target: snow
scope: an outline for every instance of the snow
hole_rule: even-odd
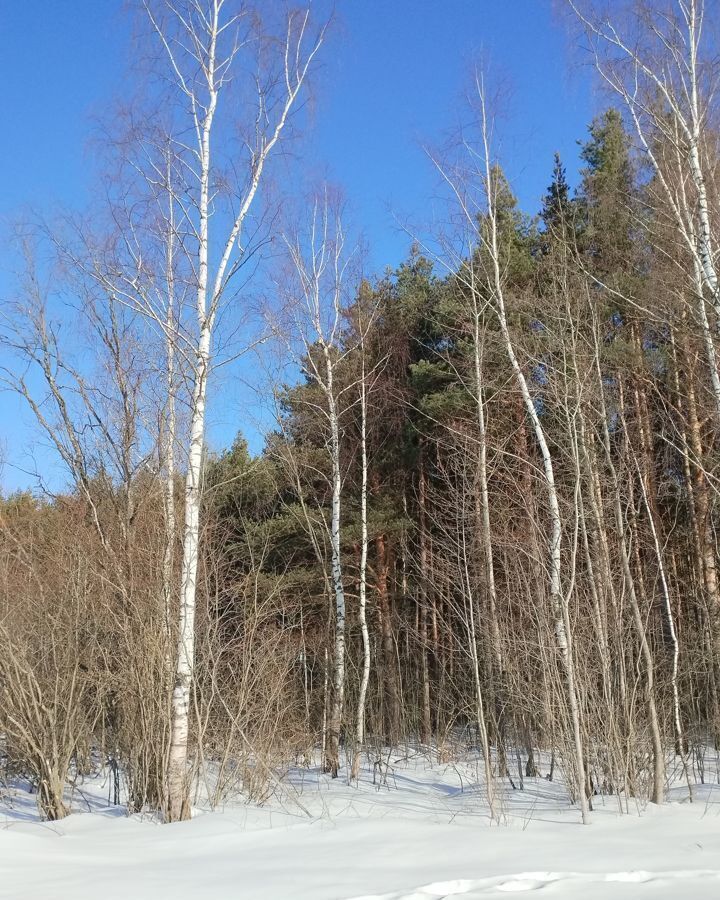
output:
[[[695,898],[720,897],[720,787],[716,782],[696,786],[693,804],[687,801],[687,789],[674,787],[668,805],[641,809],[625,798],[629,810],[621,815],[617,798],[597,798],[591,826],[580,826],[578,811],[569,806],[563,785],[540,778],[526,779],[524,791],[504,790],[501,825],[489,822],[477,759],[441,765],[419,754],[395,755],[385,784],[373,784],[373,766],[367,764],[357,785],[322,775],[317,767],[290,771],[286,790],[261,807],[239,802],[213,812],[198,808],[192,821],[168,826],[108,805],[108,784],[101,774],[78,785],[72,797],[74,814],[58,823],[39,822],[33,797],[21,784],[0,794],[0,897],[15,900],[125,900],[129,897],[156,900],[231,900],[436,900],[453,897],[470,900],[531,894],[549,898]]]

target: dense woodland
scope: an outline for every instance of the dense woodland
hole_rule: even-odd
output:
[[[444,229],[411,235],[407,261],[381,277],[362,274],[335,192],[320,188],[287,225],[265,211],[249,224],[266,161],[290,132],[327,30],[302,11],[260,20],[233,2],[177,1],[148,6],[149,36],[165,54],[147,104],[163,102],[166,115],[126,120],[114,143],[103,211],[22,233],[24,276],[3,320],[4,386],[19,393],[64,468],[67,488],[6,496],[0,508],[0,774],[28,776],[49,819],[64,816],[63,786],[80,773],[108,765],[131,809],[157,809],[169,820],[185,818],[198,791],[214,804],[241,790],[259,802],[281,789],[285,769],[320,758],[327,775],[353,779],[365,754],[382,769],[389,750],[406,747],[447,759],[476,750],[492,815],[500,816],[499,784],[522,790],[524,779],[563,772],[585,820],[597,795],[663,802],[669,780],[696,781],[720,740],[720,588],[718,584],[720,337],[717,75],[716,5],[696,0],[617,5],[617,21],[596,16],[590,3],[570,10],[611,94],[584,136],[577,190],[569,190],[562,159],[548,160],[548,184],[540,210],[522,211],[495,152],[489,91],[476,74],[466,132],[429,158],[448,194]],[[223,330],[243,330],[249,354],[272,350],[294,377],[276,379],[271,392],[277,420],[261,455],[251,456],[242,435],[222,454],[208,451],[204,419],[207,381],[223,349]],[[256,323],[228,324],[249,290],[244,261],[272,238],[268,300]],[[229,92],[230,74],[247,53],[258,72],[257,97]],[[231,110],[249,126],[235,141]]]

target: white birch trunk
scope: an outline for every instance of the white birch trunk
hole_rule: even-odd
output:
[[[473,301],[475,308],[473,312],[474,365],[475,371],[476,406],[479,444],[478,461],[481,501],[482,531],[482,540],[485,558],[493,654],[498,676],[502,678],[504,670],[501,647],[499,624],[497,616],[497,597],[490,517],[490,506],[487,473],[487,441],[483,387],[480,328],[480,313],[477,306],[473,272],[471,278],[473,289]]]
[[[583,824],[589,821],[588,803],[585,793],[585,767],[571,638],[568,599],[563,595],[561,583],[561,554],[562,524],[552,458],[543,427],[536,409],[524,374],[517,357],[508,327],[500,263],[493,174],[491,170],[484,96],[481,96],[486,187],[487,193],[489,239],[486,243],[491,263],[491,290],[503,342],[542,456],[551,531],[548,542],[550,567],[549,590],[554,622],[556,644],[565,675],[568,707],[570,715],[577,783],[576,788]]]
[[[700,157],[701,127],[701,112],[699,107],[698,74],[697,70],[700,35],[700,24],[698,20],[698,0],[689,0],[685,13],[688,31],[687,49],[690,86],[690,132],[688,162],[697,194],[698,236],[698,255],[703,277],[720,325],[720,293],[715,262],[716,256],[714,252],[706,183]]]
[[[360,757],[365,737],[365,712],[367,691],[369,682],[371,661],[370,650],[370,640],[367,622],[366,603],[368,540],[367,505],[368,471],[367,446],[367,393],[364,352],[364,347],[362,347],[363,356],[360,388],[361,414],[361,550],[359,578],[359,617],[363,646],[363,667],[358,702],[356,725],[356,749],[353,761],[352,776],[357,779],[359,773]]]
[[[169,817],[172,822],[190,817],[188,795],[187,774],[189,730],[189,719],[194,661],[196,589],[199,552],[199,538],[201,485],[205,428],[205,407],[207,372],[209,361],[210,333],[206,328],[202,335],[197,357],[200,369],[196,376],[191,423],[191,439],[185,490],[185,515],[175,684],[172,697],[172,730],[168,778],[169,782]]]
[[[277,104],[277,116],[273,125],[268,123],[267,98],[258,83],[258,116],[255,130],[257,145],[250,148],[248,187],[242,187],[239,205],[220,244],[221,250],[211,285],[209,271],[210,221],[216,210],[217,200],[211,193],[212,158],[211,139],[220,89],[228,84],[230,66],[241,45],[236,43],[218,55],[218,41],[237,18],[221,21],[224,4],[219,0],[213,0],[206,14],[188,18],[169,5],[186,37],[189,31],[194,49],[188,50],[183,41],[171,40],[146,8],[168,57],[180,95],[187,99],[198,145],[192,156],[197,160],[198,196],[193,206],[197,215],[197,255],[191,264],[196,276],[196,310],[198,337],[193,352],[193,386],[190,410],[190,433],[185,492],[185,511],[175,683],[172,698],[172,719],[168,779],[168,817],[172,821],[189,817],[188,770],[189,714],[193,681],[196,593],[200,538],[200,517],[207,386],[211,362],[213,332],[217,313],[229,280],[237,270],[238,262],[232,260],[233,253],[243,253],[238,244],[247,215],[255,199],[267,158],[279,140],[314,58],[324,38],[324,28],[306,54],[302,53],[309,13],[288,15],[286,40],[281,50],[284,69],[282,100]],[[177,57],[185,51],[198,66],[184,76]]]
[[[340,441],[337,405],[334,390],[333,365],[328,347],[324,343],[323,348],[326,363],[328,411],[330,430],[330,441],[332,476],[331,547],[331,563],[332,581],[335,599],[333,694],[329,724],[329,745],[327,757],[327,767],[333,777],[337,777],[339,765],[339,746],[344,704],[345,680],[345,639],[346,609],[342,570],[340,534],[341,520],[341,494]]]
[[[205,434],[205,403],[211,351],[213,317],[208,315],[209,192],[211,164],[211,136],[218,95],[215,80],[215,69],[218,26],[218,8],[215,4],[206,64],[207,68],[208,102],[200,133],[200,191],[198,207],[199,226],[198,232],[197,311],[199,338],[194,363],[194,381],[190,419],[190,440],[185,490],[185,510],[175,686],[173,691],[171,741],[168,778],[169,784],[169,817],[172,822],[190,817],[187,777],[189,718],[194,662],[196,588],[199,551],[199,531],[202,471]]]
[[[176,323],[175,294],[175,218],[174,201],[170,190],[169,204],[165,278],[167,291],[165,328],[166,368],[166,386],[167,394],[161,465],[164,470],[164,513],[165,543],[162,563],[165,623],[167,638],[172,635],[172,601],[174,586],[175,539],[176,535],[175,488],[176,403],[175,344]],[[170,158],[168,154],[166,175],[169,189],[171,184]],[[172,670],[172,659],[168,660],[168,671]]]

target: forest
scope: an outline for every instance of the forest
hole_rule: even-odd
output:
[[[12,238],[21,263],[13,296],[3,300],[0,336],[2,388],[19,398],[60,475],[0,498],[0,787],[24,778],[44,820],[62,820],[70,811],[67,786],[100,769],[110,773],[113,802],[171,823],[190,818],[200,795],[211,810],[238,796],[258,805],[283,792],[288,772],[317,764],[329,782],[382,778],[393,754],[421,753],[442,764],[476,753],[489,820],[502,820],[505,798],[532,780],[558,781],[584,823],[599,805],[664,804],[673,784],[691,801],[720,751],[720,365],[720,157],[718,12],[715,0],[643,0],[608,4],[566,0],[560,14],[596,71],[603,107],[579,139],[582,168],[570,178],[557,154],[538,208],[520,209],[495,139],[498,95],[481,61],[473,71],[460,129],[426,153],[440,185],[441,226],[407,231],[407,259],[391,271],[369,273],[339,186],[319,183],[298,202],[283,204],[284,153],[302,170],[301,132],[335,20],[318,9],[218,0],[149,0],[138,5],[141,38],[149,48],[145,90],[114,118],[105,140],[102,183],[87,213],[22,223]],[[250,452],[242,419],[233,446],[220,450],[208,441],[208,422],[238,361],[263,373],[261,391],[272,420],[259,453]]]

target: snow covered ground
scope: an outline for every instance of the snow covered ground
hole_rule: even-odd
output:
[[[615,798],[606,798],[594,811],[590,827],[582,828],[577,811],[569,807],[563,786],[543,779],[526,779],[524,791],[506,791],[503,800],[504,825],[490,824],[475,762],[443,765],[416,754],[401,760],[395,753],[386,784],[373,785],[373,767],[364,768],[357,786],[322,776],[316,767],[291,772],[291,790],[262,808],[239,803],[211,813],[199,809],[191,822],[165,826],[107,805],[108,784],[100,777],[83,783],[73,797],[74,814],[59,823],[39,823],[33,797],[19,787],[0,798],[0,897],[15,900],[126,900],[131,897],[152,900],[230,900],[437,900],[448,897],[476,900],[537,892],[546,898],[614,898],[720,898],[720,784],[697,786],[694,803],[687,803],[687,789],[674,788],[668,805],[620,814]]]

